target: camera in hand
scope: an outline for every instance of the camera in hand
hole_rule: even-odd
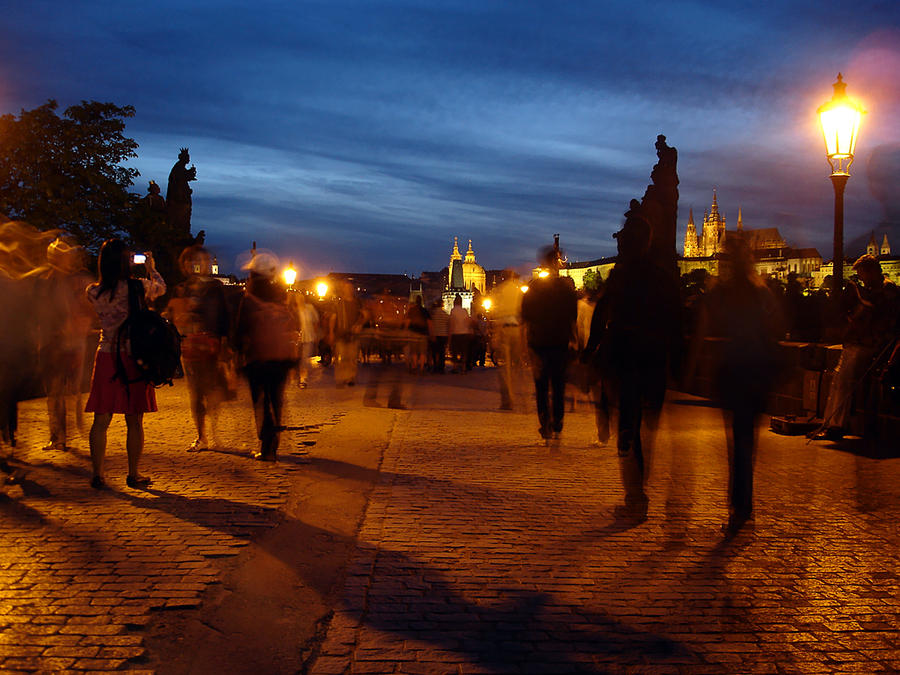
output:
[[[134,254],[133,257],[133,263],[136,264],[142,264],[146,263],[146,255],[144,254]]]

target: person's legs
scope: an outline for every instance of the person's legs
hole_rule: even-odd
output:
[[[610,434],[609,411],[609,404],[606,391],[603,385],[603,382],[599,375],[594,374],[594,378],[590,385],[590,392],[595,412],[595,420],[597,431],[597,436],[599,443],[606,444],[609,440]]]
[[[89,444],[94,478],[102,481],[103,477],[103,469],[107,440],[107,432],[112,418],[112,414],[100,413],[94,413],[93,422],[89,434]]]
[[[67,439],[66,416],[65,377],[53,376],[47,384],[47,400],[50,436],[50,442],[46,449],[60,448],[65,449]]]
[[[552,392],[552,408],[551,427],[553,432],[558,433],[562,431],[565,406],[566,373],[567,363],[567,347],[558,349],[548,350],[549,364],[549,371],[548,375]]]
[[[206,409],[204,403],[204,398],[202,392],[202,378],[197,365],[190,362],[185,362],[185,372],[189,396],[189,403],[194,423],[197,430],[197,438],[191,448],[194,450],[206,448],[207,442],[205,431],[205,427]]]
[[[545,350],[531,350],[531,360],[534,383],[537,412],[540,426],[539,431],[543,438],[549,438],[552,432],[550,415],[549,394],[549,370]]]
[[[279,445],[280,431],[284,401],[284,394],[289,373],[291,368],[290,364],[274,362],[271,366],[266,383],[270,425],[270,438],[268,452],[275,458]]]
[[[742,523],[752,516],[753,488],[753,465],[755,424],[756,416],[750,407],[741,407],[730,412],[732,441],[731,450],[730,510],[733,522]]]
[[[642,412],[642,402],[640,394],[640,386],[634,373],[623,373],[618,379],[619,416],[617,442],[621,476],[625,493],[626,505],[645,510],[647,499],[643,486],[644,476],[643,455],[640,438],[640,432]]]
[[[144,435],[142,423],[143,413],[125,415],[126,427],[126,447],[128,462],[128,476],[133,479],[139,478],[139,464],[144,444]]]

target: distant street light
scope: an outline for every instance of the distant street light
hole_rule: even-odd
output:
[[[492,306],[492,300],[489,298],[485,298],[482,303],[482,305],[485,311],[490,311],[490,310]]]
[[[321,281],[316,284],[316,291],[319,299],[324,299],[328,293],[329,287],[327,283],[323,281]]]
[[[297,272],[292,263],[289,263],[288,267],[283,271],[283,278],[285,282],[288,287],[292,287],[295,281],[297,276]]]
[[[527,293],[530,287],[526,284],[520,287],[521,292],[523,293]]]
[[[844,213],[843,200],[844,190],[850,175],[849,169],[854,157],[855,146],[862,116],[866,111],[846,95],[846,85],[840,72],[833,86],[834,90],[832,99],[818,108],[817,112],[824,136],[827,157],[832,170],[831,177],[835,195],[833,257],[833,285],[836,310],[840,311],[844,276],[843,271],[844,254],[843,249],[843,217]]]

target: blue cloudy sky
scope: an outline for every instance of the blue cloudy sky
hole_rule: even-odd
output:
[[[140,144],[135,191],[143,193],[150,178],[164,186],[180,146],[189,146],[199,176],[194,188],[193,230],[203,229],[227,270],[253,240],[301,266],[301,277],[329,271],[418,272],[446,266],[453,235],[473,240],[478,259],[485,267],[526,266],[556,231],[572,260],[615,254],[613,234],[630,199],[642,196],[655,158],[653,143],[660,132],[678,149],[681,186],[679,246],[691,205],[699,221],[717,186],[720,206],[733,227],[740,204],[746,228],[776,226],[795,245],[813,245],[830,258],[833,195],[814,109],[828,99],[838,70],[867,111],[847,192],[847,239],[887,230],[900,251],[900,4],[896,0],[844,2],[609,2],[506,0],[392,0],[124,2],[2,0],[3,36],[0,40],[0,112],[16,113],[55,97],[62,107],[90,98],[137,107],[126,132]]]

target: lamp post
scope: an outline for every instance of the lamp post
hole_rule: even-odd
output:
[[[297,276],[297,272],[293,265],[293,263],[289,263],[288,267],[283,271],[283,278],[286,284],[290,288],[292,288]]]
[[[849,98],[846,93],[846,85],[840,72],[833,86],[834,90],[832,99],[818,108],[817,112],[825,141],[826,153],[832,171],[831,176],[835,196],[834,209],[833,282],[835,293],[835,305],[839,315],[843,285],[843,219],[844,211],[843,204],[844,190],[850,175],[849,168],[853,161],[856,141],[862,115],[866,112],[859,104]]]

